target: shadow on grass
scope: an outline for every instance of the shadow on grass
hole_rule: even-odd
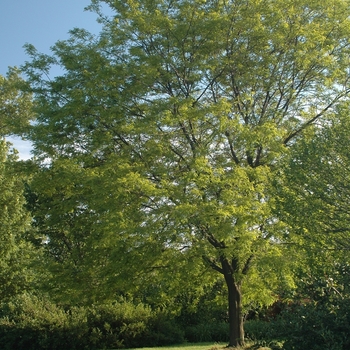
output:
[[[162,347],[149,348],[133,349],[126,349],[129,350],[231,350],[229,349],[236,350],[278,350],[282,349],[282,344],[277,342],[273,342],[267,346],[263,346],[263,345],[251,342],[246,342],[246,346],[237,348],[229,348],[226,343],[187,343],[179,345],[170,346]]]

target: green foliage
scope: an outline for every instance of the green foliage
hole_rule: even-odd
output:
[[[32,108],[32,94],[25,91],[27,84],[21,77],[18,69],[10,69],[6,77],[0,76],[0,302],[31,288],[34,276],[31,264],[37,254],[31,244],[26,241],[26,236],[31,229],[30,225],[31,217],[25,207],[24,184],[27,179],[27,175],[19,164],[15,149],[10,151],[11,144],[5,141],[5,135],[22,135],[28,131],[30,121],[34,115]]]
[[[348,349],[350,345],[350,313],[349,305],[350,293],[349,284],[350,280],[349,275],[350,270],[348,262],[344,261],[336,262],[332,264],[326,264],[327,268],[323,267],[324,274],[322,274],[314,268],[310,268],[310,273],[306,275],[300,280],[297,297],[302,301],[293,308],[287,308],[281,315],[281,324],[287,339],[286,346],[293,346],[297,349],[300,349],[308,343],[310,348],[317,349],[321,349],[323,344],[324,348],[335,349]],[[308,334],[308,337],[303,336],[303,345],[301,339],[301,334]],[[283,326],[293,324],[288,328]]]
[[[0,338],[3,349],[26,349],[30,350],[39,349],[60,349],[64,348],[75,349],[82,349],[87,348],[88,341],[86,337],[88,336],[87,318],[83,309],[72,309],[69,313],[54,304],[45,297],[28,294],[23,294],[2,305],[0,323]]]
[[[112,303],[93,306],[88,308],[88,325],[91,331],[91,339],[98,347],[107,348],[132,348],[144,346],[159,346],[180,343],[184,341],[182,332],[169,316],[159,311],[153,311],[148,307],[141,304],[135,305],[130,302],[123,301],[119,303]]]
[[[86,296],[82,303],[90,304],[97,300],[107,300],[122,292],[133,292],[162,280],[160,291],[163,295],[180,288],[206,283],[208,270],[215,270],[224,276],[232,302],[228,312],[231,326],[230,345],[243,344],[241,292],[245,303],[270,304],[277,295],[276,290],[294,285],[290,277],[295,267],[291,254],[284,254],[289,231],[281,220],[271,185],[275,179],[285,179],[278,172],[290,146],[299,142],[316,122],[325,123],[337,113],[340,104],[348,99],[348,82],[350,23],[349,1],[343,0],[223,1],[105,0],[115,14],[110,18],[99,17],[104,26],[100,35],[95,37],[83,30],[74,29],[69,39],[53,46],[53,56],[41,55],[29,44],[26,49],[33,59],[23,67],[34,95],[37,120],[29,135],[34,144],[40,170],[31,186],[38,199],[32,214],[39,230],[47,236],[47,252],[53,262],[50,270],[59,272],[56,287],[68,300]],[[53,63],[60,65],[64,73],[51,80],[44,78]],[[91,8],[98,12],[101,1],[93,0]],[[272,263],[280,267],[276,274]]]
[[[350,323],[348,301],[338,303],[335,305],[319,305],[313,302],[303,305],[298,305],[283,312],[279,318],[269,324],[269,331],[266,336],[271,335],[272,339],[276,338],[285,340],[283,348],[287,350],[301,350],[306,348],[318,350],[324,349],[337,350],[345,350],[349,348],[350,344],[350,339],[349,335],[350,327]]]
[[[154,315],[150,323],[150,328],[144,338],[140,340],[139,344],[142,344],[142,348],[146,344],[151,344],[152,346],[167,345],[179,344],[187,341],[186,334],[186,330],[182,327],[178,323],[174,317],[170,314],[166,312],[157,310]]]
[[[177,296],[174,303],[181,304],[178,315],[176,317],[176,321],[184,331],[186,340],[195,343],[208,341],[209,342],[228,341],[228,319],[226,303],[227,297],[227,293],[223,281],[217,280],[214,284],[204,286],[204,290],[200,293],[192,292],[185,293],[183,292]]]
[[[98,345],[104,348],[109,347],[118,348],[126,346],[127,347],[133,347],[139,344],[140,340],[146,332],[147,323],[151,316],[151,310],[146,308],[142,305],[135,306],[129,303],[123,303],[121,304],[111,304],[98,306],[90,308],[88,316],[88,322],[92,330],[92,337],[96,338],[95,342],[100,344]],[[100,343],[103,338],[104,342]]]
[[[25,91],[26,82],[20,77],[20,73],[18,69],[11,69],[7,74],[6,78],[0,75],[0,136],[13,135],[21,135],[28,132],[29,123],[34,117],[32,106],[32,98],[31,94]]]
[[[84,307],[71,307],[66,309],[53,303],[45,296],[37,296],[33,294],[22,294],[3,304],[0,311],[0,339],[3,349],[53,349],[87,349],[126,348],[149,346],[161,346],[184,342],[183,333],[169,316],[159,311],[153,311],[148,307],[141,304],[136,305],[131,302],[124,301],[92,306],[88,308]]]
[[[250,320],[245,322],[245,329],[247,338],[251,339],[252,340],[257,343],[265,341],[270,341],[275,335],[273,332],[270,322],[259,320]]]
[[[24,182],[26,178],[17,165],[17,156],[9,151],[9,146],[4,140],[0,139],[0,241],[0,301],[6,299],[31,287],[31,283],[33,280],[33,270],[30,265],[37,253],[31,244],[26,241],[25,237],[27,232],[31,230],[30,223],[30,216],[25,207],[24,188]]]
[[[311,348],[316,349],[347,349],[349,345],[349,324],[347,303],[350,297],[349,290],[348,268],[349,264],[348,250],[350,238],[349,221],[349,172],[350,158],[348,150],[348,142],[350,131],[348,113],[348,103],[342,103],[327,124],[317,129],[300,143],[293,146],[287,166],[283,170],[277,183],[278,194],[276,202],[279,216],[290,228],[285,232],[290,243],[289,250],[297,252],[302,263],[296,271],[299,280],[297,292],[293,297],[301,299],[301,304],[285,311],[277,323],[279,327],[277,332],[286,337],[286,348],[295,349]]]
[[[350,128],[348,114],[348,103],[342,103],[325,126],[317,129],[307,138],[293,147],[288,163],[281,173],[277,186],[279,192],[276,200],[279,217],[293,228],[289,231],[295,234],[290,238],[301,250],[305,249],[309,256],[313,255],[315,262],[328,254],[330,250],[335,250],[337,257],[344,249],[348,249],[348,243],[350,238],[348,225],[349,219],[348,204],[349,190],[348,185],[350,174],[348,170],[350,163],[350,155],[347,144],[350,133]],[[346,259],[346,254],[340,259]]]
[[[327,264],[327,270],[323,266],[324,275],[314,267],[309,269],[308,274],[299,275],[298,287],[291,299],[281,302],[280,313],[271,318],[262,320],[251,320],[246,322],[245,327],[248,337],[254,341],[267,344],[275,340],[283,342],[283,349],[290,350],[307,349],[325,349],[344,350],[349,348],[350,342],[350,317],[349,300],[350,296],[349,285],[349,263],[335,263],[331,270],[331,264]]]
[[[228,331],[229,327],[228,322],[213,322],[213,321],[209,323],[200,323],[186,327],[185,331],[185,335],[186,339],[190,342],[196,343],[203,342],[229,342],[229,333]]]

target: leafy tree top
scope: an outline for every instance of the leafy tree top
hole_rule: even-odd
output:
[[[14,135],[23,135],[27,130],[30,122],[34,117],[32,109],[32,100],[31,95],[24,91],[25,81],[20,76],[18,69],[10,69],[6,77],[0,76],[0,136]]]
[[[36,99],[37,123],[30,134],[39,160],[50,159],[51,164],[46,164],[37,184],[43,194],[41,213],[51,210],[47,221],[51,243],[69,241],[63,252],[85,253],[73,261],[100,261],[97,265],[110,272],[126,266],[130,275],[137,276],[140,268],[151,271],[166,265],[175,275],[176,265],[184,266],[183,260],[192,262],[193,271],[198,272],[204,264],[223,274],[239,306],[241,281],[272,276],[272,271],[262,269],[269,257],[281,257],[279,241],[279,223],[272,213],[274,202],[270,192],[272,180],[288,147],[303,137],[308,128],[335,114],[338,105],[348,99],[350,18],[349,1],[340,0],[310,1],[226,1],[220,0],[157,1],[132,0],[102,1],[112,8],[115,16],[103,17],[97,0],[89,7],[98,13],[105,29],[96,38],[84,30],[74,29],[69,40],[56,43],[53,47],[53,56],[41,55],[29,44],[26,49],[33,59],[24,68]],[[51,80],[46,78],[52,64],[61,65],[64,74]],[[86,227],[77,226],[78,220],[64,221],[73,216],[89,220]],[[110,247],[122,248],[127,254],[118,260]],[[82,236],[91,239],[89,244],[80,246],[77,232],[85,232]],[[109,282],[118,280],[119,273],[110,273]],[[99,260],[101,250],[113,259]]]

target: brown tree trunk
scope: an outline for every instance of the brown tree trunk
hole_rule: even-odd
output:
[[[244,346],[244,337],[243,318],[242,311],[241,292],[240,285],[235,281],[233,273],[233,267],[226,259],[222,259],[222,266],[227,287],[228,287],[228,302],[229,306],[228,310],[229,314],[229,338],[230,340],[228,346],[233,347]]]

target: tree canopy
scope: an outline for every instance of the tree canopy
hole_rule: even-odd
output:
[[[26,93],[24,88],[25,82],[20,76],[20,73],[18,69],[10,69],[6,77],[0,76],[0,137],[16,134],[14,135],[23,135],[29,125],[29,123],[34,117],[31,107],[32,107],[32,101],[31,94]]]
[[[174,1],[104,1],[115,13],[108,19],[99,10],[100,1],[95,0],[90,7],[99,14],[104,27],[99,36],[93,36],[84,30],[73,29],[70,39],[55,43],[52,56],[40,54],[28,44],[27,51],[33,59],[24,68],[35,96],[36,122],[30,133],[38,161],[42,161],[42,170],[32,188],[39,194],[36,210],[36,221],[48,236],[47,250],[55,259],[83,267],[77,270],[81,276],[99,269],[98,283],[109,284],[114,292],[125,282],[137,281],[139,285],[147,279],[146,272],[165,271],[172,282],[211,269],[222,274],[228,287],[230,327],[230,345],[243,345],[242,290],[250,283],[262,285],[272,270],[264,269],[266,260],[281,257],[281,240],[286,238],[280,221],[275,216],[271,186],[289,146],[301,141],[311,126],[336,116],[338,105],[348,99],[350,18],[349,2],[343,0],[303,1],[204,1],[200,0]],[[63,74],[48,80],[45,75],[53,64],[61,66]],[[88,278],[93,285],[91,273]]]
[[[22,89],[26,84],[20,76],[19,70],[11,69],[6,77],[0,76],[0,228],[0,302],[13,296],[31,287],[31,283],[33,279],[33,272],[30,267],[31,261],[35,255],[30,243],[26,241],[26,235],[31,228],[31,217],[25,207],[26,201],[24,195],[24,183],[26,178],[25,174],[18,165],[18,157],[15,150],[10,150],[11,143],[6,142],[5,136],[12,135],[22,135],[28,131],[29,123],[33,115],[31,94]]]
[[[279,208],[279,217],[293,227],[294,237],[297,242],[309,249],[314,250],[314,256],[323,251],[331,251],[332,258],[335,262],[335,252],[340,253],[349,250],[349,215],[348,208],[349,190],[348,186],[349,174],[348,168],[350,159],[348,148],[349,127],[348,112],[348,103],[338,107],[336,115],[326,123],[315,129],[312,135],[293,147],[287,165],[282,171],[277,186],[279,198],[277,208]],[[344,260],[344,256],[340,259]]]
[[[31,283],[33,279],[33,273],[30,267],[31,263],[34,259],[35,253],[30,243],[26,241],[25,235],[30,229],[30,217],[28,212],[25,207],[24,186],[24,179],[22,174],[15,169],[16,155],[9,152],[9,146],[4,140],[0,140],[0,222],[1,226],[0,237],[0,301],[7,299],[31,287]]]

